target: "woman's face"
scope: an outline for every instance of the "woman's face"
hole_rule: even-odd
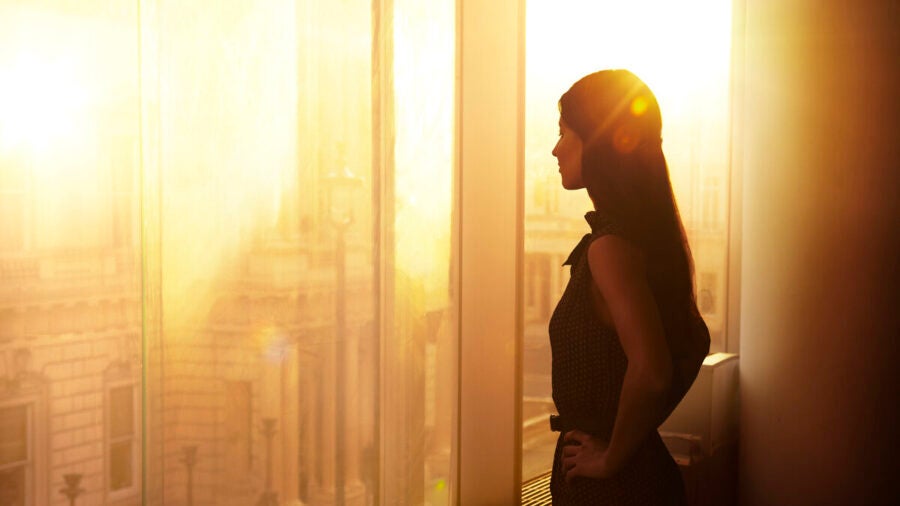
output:
[[[582,177],[582,152],[583,146],[582,141],[578,135],[560,118],[559,122],[560,132],[560,137],[552,153],[558,160],[562,186],[566,189],[571,190],[575,190],[584,188]]]

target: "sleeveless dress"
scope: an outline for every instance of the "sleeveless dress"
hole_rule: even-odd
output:
[[[684,505],[686,500],[681,474],[658,433],[653,431],[635,453],[627,465],[611,478],[602,480],[579,477],[566,485],[562,461],[563,436],[567,430],[579,429],[608,442],[612,432],[627,363],[626,357],[614,328],[602,323],[596,315],[590,293],[592,280],[587,257],[588,247],[593,240],[607,234],[624,235],[617,225],[596,211],[584,215],[593,232],[584,236],[563,265],[571,265],[571,278],[550,320],[549,331],[552,354],[552,396],[563,425],[555,450],[550,487],[554,505]]]

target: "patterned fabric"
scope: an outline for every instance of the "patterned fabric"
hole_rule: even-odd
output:
[[[624,235],[615,223],[594,210],[584,216],[593,231],[580,241],[564,265],[571,265],[571,278],[550,320],[549,331],[552,353],[552,393],[557,410],[567,424],[607,441],[610,437],[615,419],[627,361],[614,328],[600,322],[593,307],[590,294],[592,280],[586,253],[591,241],[607,234]],[[627,465],[615,476],[606,480],[579,478],[567,485],[561,459],[563,432],[559,437],[554,457],[550,489],[554,505],[685,505],[684,487],[678,468],[658,434],[654,431],[644,442]]]

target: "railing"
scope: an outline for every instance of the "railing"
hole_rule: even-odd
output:
[[[550,505],[552,502],[550,491],[551,470],[545,473],[537,476],[523,483],[522,488],[522,493],[521,502],[522,506],[539,506]]]

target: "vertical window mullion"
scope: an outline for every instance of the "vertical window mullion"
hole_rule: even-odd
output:
[[[458,458],[458,504],[514,504],[519,502],[521,477],[521,382],[523,262],[522,247],[524,56],[524,2],[520,0],[495,1],[459,0],[459,172],[458,176],[460,287]]]

